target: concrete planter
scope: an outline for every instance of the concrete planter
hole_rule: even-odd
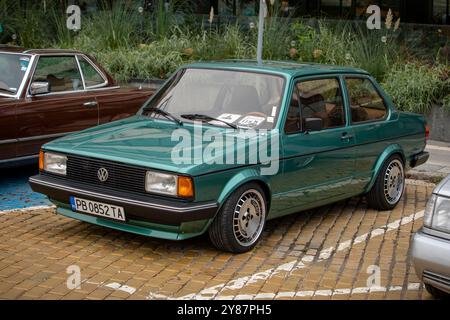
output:
[[[450,142],[450,111],[445,111],[443,107],[439,105],[433,105],[430,114],[426,118],[428,123],[430,127],[430,139],[440,141]]]

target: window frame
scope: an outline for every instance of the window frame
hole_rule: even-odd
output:
[[[283,130],[285,135],[291,135],[300,133],[304,132],[303,128],[303,124],[301,120],[302,118],[301,106],[299,98],[298,89],[296,85],[297,81],[292,84],[292,89],[290,90],[289,99],[287,100],[288,104],[287,108],[286,109],[286,115],[284,121]],[[297,94],[297,102],[298,114],[300,118],[300,128],[298,131],[288,132],[286,130],[287,117],[291,106],[291,102],[293,94]]]
[[[27,90],[27,97],[37,97],[53,95],[57,95],[74,93],[78,93],[85,92],[86,90],[83,77],[80,68],[78,61],[75,54],[69,54],[63,53],[65,54],[52,54],[38,55],[36,59],[32,73],[32,74],[29,79],[30,79],[29,82]],[[75,60],[78,72],[79,72],[80,78],[82,83],[83,89],[79,90],[70,90],[54,92],[51,92],[43,94],[36,95],[32,95],[30,91],[33,81],[40,59],[44,57],[71,57]]]
[[[303,76],[297,77],[292,79],[291,89],[289,93],[289,97],[286,102],[290,104],[290,100],[295,89],[298,95],[297,82],[304,82],[320,80],[327,80],[333,79],[337,80],[341,93],[344,117],[344,125],[336,127],[329,128],[325,128],[317,132],[319,132],[340,129],[350,126],[349,115],[349,110],[348,105],[346,99],[346,88],[343,79],[342,74],[322,74],[324,75],[310,76]],[[299,98],[298,100],[299,106],[300,112],[299,110],[301,121],[301,130],[296,132],[287,133],[285,130],[288,110],[291,105],[287,105],[286,107],[283,125],[283,131],[285,135],[292,135],[302,133],[306,133],[303,127],[302,106]]]
[[[41,53],[34,55],[32,55],[33,63],[26,80],[28,83],[26,90],[26,98],[42,97],[65,94],[76,94],[89,92],[94,91],[101,90],[116,89],[121,87],[119,86],[110,86],[110,83],[107,79],[106,75],[93,63],[91,59],[85,55],[81,53],[67,53]],[[76,61],[83,85],[83,89],[75,91],[75,90],[70,91],[52,92],[44,94],[34,95],[31,94],[30,91],[32,80],[35,74],[39,60],[43,57],[74,57]],[[86,88],[85,84],[85,80],[79,63],[78,56],[84,57],[101,75],[105,82],[102,86],[96,87],[90,87]]]
[[[77,61],[78,67],[79,68],[83,83],[83,86],[85,91],[95,89],[102,88],[108,85],[108,81],[104,74],[99,69],[87,56],[79,54],[75,55]],[[86,80],[83,71],[81,67],[81,60],[83,60],[91,66],[100,76],[104,81],[103,83],[91,86],[86,86]]]
[[[370,76],[366,75],[354,74],[356,75],[349,74],[343,75],[343,84],[345,85],[345,89],[347,97],[346,98],[348,107],[349,123],[352,126],[356,126],[386,121],[390,116],[391,112],[391,108],[384,95],[381,91],[374,79]],[[368,80],[382,100],[386,110],[385,116],[382,118],[373,120],[369,120],[360,122],[353,122],[351,111],[351,103],[350,92],[347,85],[347,79],[359,79]]]

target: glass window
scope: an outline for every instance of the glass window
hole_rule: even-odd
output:
[[[153,97],[143,111],[154,108],[162,109],[183,119],[190,120],[201,116],[211,118],[215,118],[221,121],[210,121],[211,124],[224,126],[223,122],[231,123],[241,128],[264,129],[272,129],[277,120],[283,94],[284,78],[276,75],[231,70],[199,69],[192,68],[182,70],[170,80],[168,84]]]
[[[347,78],[346,82],[348,90],[351,107],[352,121],[354,123],[378,120],[384,118],[387,113],[387,109],[383,99],[378,92],[370,80],[363,78]]]
[[[12,95],[16,94],[23,80],[25,74],[29,66],[30,56],[26,56],[17,54],[0,54],[0,93]]]
[[[434,0],[433,3],[433,19],[435,23],[442,24],[446,24],[447,22],[447,12],[448,14],[447,8],[448,4],[446,3],[450,0]]]
[[[289,134],[292,133],[300,132],[302,128],[301,129],[300,112],[300,107],[298,97],[298,93],[296,88],[294,88],[291,98],[289,107],[285,123],[285,133]]]
[[[333,128],[345,126],[345,110],[343,104],[342,93],[338,79],[323,79],[298,82],[297,86],[301,108],[302,120],[304,124],[305,118],[321,118],[323,122],[323,129]]]
[[[84,58],[80,57],[79,60],[80,65],[83,75],[85,82],[86,88],[88,88],[103,85],[105,84],[105,80],[89,62],[84,59]]]
[[[83,85],[75,57],[73,56],[40,56],[33,78],[33,82],[38,81],[47,81],[49,84],[49,92],[55,92],[76,91],[83,90]]]

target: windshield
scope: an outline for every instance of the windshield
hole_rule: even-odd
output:
[[[0,53],[0,94],[8,94],[15,95],[18,91],[24,77],[29,65],[30,56],[17,54],[12,54]]]
[[[280,76],[260,73],[229,70],[193,69],[184,69],[177,73],[145,106],[142,113],[158,117],[162,117],[156,113],[150,113],[149,110],[156,108],[161,109],[180,119],[190,121],[203,120],[214,125],[226,127],[228,123],[235,127],[257,129],[273,129],[278,116],[282,98],[284,83],[284,78]]]

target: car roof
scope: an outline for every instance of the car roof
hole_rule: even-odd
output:
[[[21,47],[17,46],[5,45],[0,45],[0,52],[17,53],[27,54],[31,55],[52,54],[82,54],[82,52],[76,50],[60,49],[28,49]]]
[[[294,77],[308,75],[332,74],[339,73],[348,73],[369,75],[365,70],[349,67],[345,67],[313,63],[301,63],[285,61],[265,61],[260,65],[254,60],[223,60],[225,61],[203,62],[192,63],[186,66],[188,68],[225,69],[235,69],[249,71],[274,73],[277,74],[288,75]]]

